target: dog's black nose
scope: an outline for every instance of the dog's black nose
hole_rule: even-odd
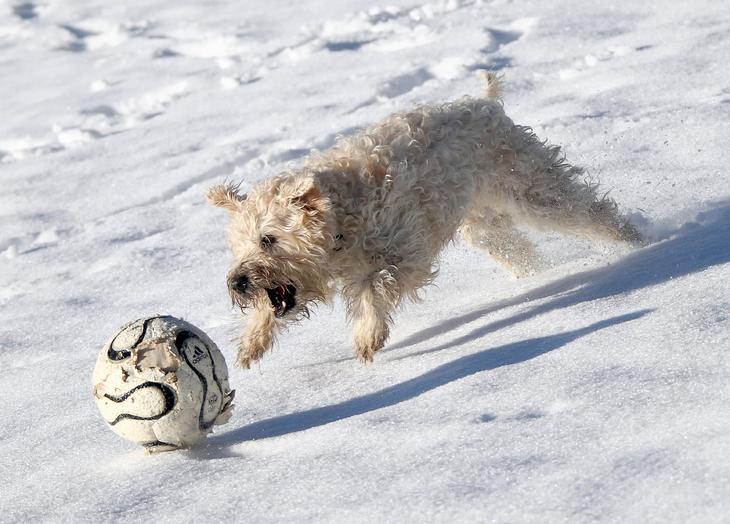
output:
[[[245,275],[238,275],[231,279],[230,284],[231,289],[237,293],[242,294],[246,292],[249,285],[249,278]]]

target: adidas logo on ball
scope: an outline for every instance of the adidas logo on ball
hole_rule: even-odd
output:
[[[198,346],[195,346],[195,347],[192,360],[193,364],[196,364],[207,357],[206,353]]]

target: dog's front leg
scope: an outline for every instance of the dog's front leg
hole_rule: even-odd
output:
[[[392,321],[391,314],[400,299],[397,282],[391,271],[383,270],[375,273],[365,280],[347,287],[345,293],[348,300],[349,312],[352,318],[355,349],[358,360],[364,363],[372,362],[375,353],[383,347],[389,335],[389,325]]]
[[[272,347],[275,340],[277,326],[274,312],[271,307],[265,306],[258,306],[252,309],[246,328],[240,339],[238,356],[237,360],[239,365],[243,368],[250,368],[251,363],[260,359],[266,351]]]
[[[358,313],[354,316],[353,323],[353,333],[356,355],[359,361],[366,363],[372,362],[375,354],[379,350],[383,347],[389,335],[389,314],[383,312],[371,304],[360,304]]]

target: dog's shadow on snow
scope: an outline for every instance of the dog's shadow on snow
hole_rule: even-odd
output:
[[[546,301],[503,319],[484,324],[461,336],[425,350],[390,359],[399,360],[456,346],[481,337],[490,332],[530,319],[547,312],[655,285],[717,265],[730,262],[730,201],[724,201],[712,210],[699,214],[694,221],[686,223],[677,230],[665,234],[666,240],[648,246],[632,253],[612,265],[572,275],[510,299],[497,302],[459,316],[453,317],[414,334],[384,350],[391,351],[424,342],[502,309],[545,299]]]
[[[643,310],[598,322],[583,328],[559,334],[517,342],[486,350],[453,360],[417,377],[367,395],[358,397],[335,404],[272,418],[257,422],[210,439],[210,445],[222,448],[251,440],[275,437],[309,429],[397,404],[449,383],[480,372],[529,360],[543,354],[561,347],[578,338],[613,325],[640,318],[651,310]]]
[[[653,286],[730,261],[730,200],[710,211],[700,214],[696,220],[667,235],[667,239],[637,251],[610,266],[572,275],[511,299],[492,304],[463,315],[449,319],[412,335],[388,349],[393,350],[424,342],[501,309],[540,300],[548,299],[507,318],[484,324],[457,338],[422,351],[393,358],[397,360],[452,347],[480,338],[492,331],[521,322],[553,310]],[[316,427],[397,404],[449,383],[480,372],[529,360],[559,348],[581,337],[610,326],[640,318],[652,310],[642,310],[633,313],[607,319],[573,331],[511,343],[462,357],[437,367],[417,377],[373,393],[330,405],[259,421],[209,439],[212,446],[222,448],[251,440],[275,437]]]

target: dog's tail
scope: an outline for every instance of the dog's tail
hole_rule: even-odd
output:
[[[501,100],[502,96],[502,90],[501,75],[497,75],[497,73],[489,71],[482,71],[481,74],[485,80],[486,85],[485,88],[485,94],[487,98],[497,100]]]

